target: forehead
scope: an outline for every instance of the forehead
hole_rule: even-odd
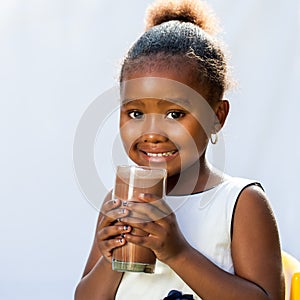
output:
[[[143,76],[124,81],[121,84],[121,98],[130,98],[134,99],[143,98],[154,98],[161,99],[178,97],[179,98],[189,98],[194,97],[198,95],[198,93],[188,86],[176,80],[170,79],[163,77]]]
[[[178,56],[169,56],[165,57],[160,55],[154,56],[144,57],[136,61],[130,62],[123,72],[122,77],[122,81],[126,80],[126,81],[139,78],[156,78],[169,79],[170,84],[172,80],[174,86],[176,81],[178,83],[177,88],[180,85],[189,87],[200,94],[205,97],[205,93],[207,89],[203,84],[205,83],[199,84],[198,75],[199,70],[197,68],[194,61],[186,57]]]
[[[182,106],[187,109],[192,110],[211,110],[211,109],[208,103],[202,95],[187,85],[175,80],[167,78],[155,77],[140,77],[138,78],[131,79],[122,82],[120,88],[120,95],[122,104],[127,104],[134,100],[150,99],[154,99],[165,100],[174,104]]]

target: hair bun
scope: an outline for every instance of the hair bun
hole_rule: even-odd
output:
[[[207,3],[200,0],[158,0],[148,7],[145,20],[146,26],[146,30],[148,30],[152,27],[168,21],[175,20],[186,22],[190,22],[200,27],[205,31],[210,34],[215,34],[219,29],[218,23],[216,18],[214,14],[210,8]]]

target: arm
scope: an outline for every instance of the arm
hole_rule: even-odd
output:
[[[103,258],[103,256],[96,254],[97,250],[93,250],[97,248],[93,246],[93,247],[88,261],[98,259],[96,263],[88,273],[84,272],[83,276],[76,289],[75,294],[75,300],[101,300],[99,299],[107,300],[114,299],[117,289],[122,277],[122,273],[112,271],[111,264]],[[88,262],[87,267],[89,267],[89,262]]]
[[[93,244],[84,272],[81,280],[76,288],[75,295],[75,300],[107,300],[114,299],[117,289],[122,278],[123,273],[113,271],[111,266],[112,254],[112,250],[123,245],[127,242],[123,239],[120,239],[120,233],[129,232],[130,228],[125,229],[123,225],[114,225],[115,221],[118,217],[126,215],[123,210],[119,209],[121,202],[118,200],[114,201],[110,200],[111,195],[108,195],[105,201],[98,218],[96,232]]]
[[[232,254],[235,271],[234,275],[227,273],[215,265],[187,243],[180,232],[173,214],[155,222],[139,223],[128,223],[132,226],[139,226],[150,234],[148,237],[137,238],[129,234],[125,235],[128,241],[142,244],[151,248],[156,254],[158,258],[168,265],[202,298],[206,300],[212,299],[233,300],[247,299],[278,300],[284,299],[284,287],[282,271],[280,245],[276,223],[264,193],[257,187],[252,186],[246,188],[241,194],[236,209],[233,227],[232,248]]]

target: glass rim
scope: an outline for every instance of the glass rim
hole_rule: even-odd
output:
[[[118,171],[120,169],[126,169],[130,170],[134,169],[141,170],[150,171],[154,171],[161,172],[165,177],[167,174],[167,170],[164,168],[148,166],[130,165],[119,165],[116,167],[116,171]]]

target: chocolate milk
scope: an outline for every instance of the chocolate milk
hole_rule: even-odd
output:
[[[152,194],[158,199],[164,198],[165,194],[165,185],[166,171],[163,169],[152,169],[143,167],[127,166],[118,167],[114,191],[114,198],[120,199],[124,201],[130,201],[139,202],[138,196],[142,193],[145,194]],[[127,242],[124,246],[114,249],[113,254],[113,261],[112,266],[114,270],[121,271],[129,271],[138,272],[153,273],[155,268],[156,257],[150,249]],[[134,229],[131,234],[142,236],[146,235],[146,233],[139,229]],[[134,217],[134,211],[130,215]]]

